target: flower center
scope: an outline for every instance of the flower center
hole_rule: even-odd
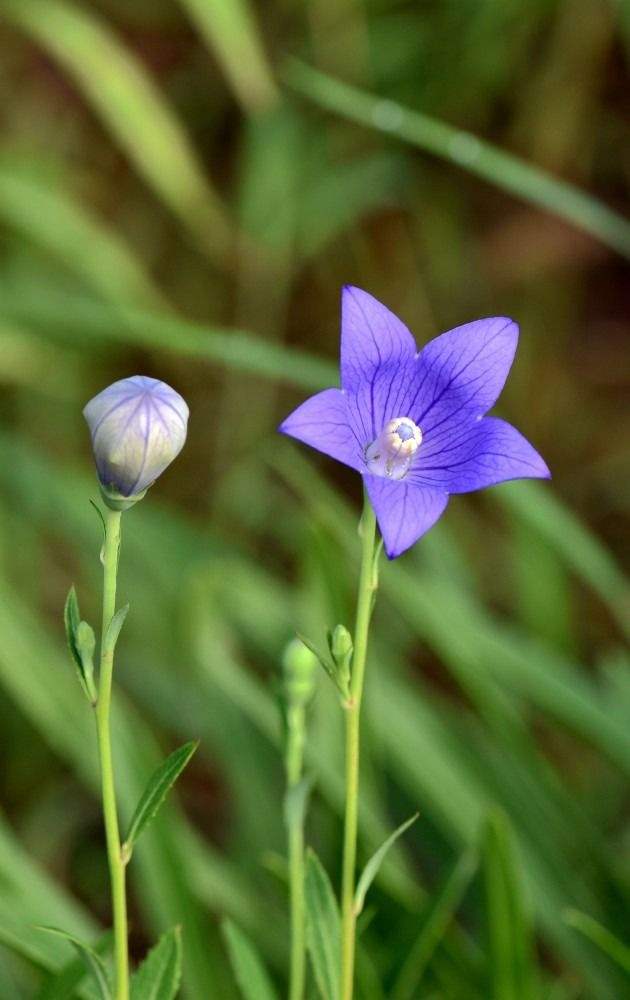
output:
[[[398,480],[404,478],[410,466],[413,457],[417,451],[422,441],[422,431],[409,417],[397,417],[387,423],[377,438],[365,448],[365,458],[368,470],[371,474]]]

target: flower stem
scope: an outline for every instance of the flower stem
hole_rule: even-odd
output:
[[[304,993],[306,960],[305,955],[305,912],[304,889],[304,821],[303,810],[289,810],[288,829],[288,841],[291,939],[289,1000],[303,1000]],[[305,712],[303,704],[289,706],[287,717],[287,738],[286,759],[287,789],[288,795],[298,785],[302,777],[305,734]]]
[[[345,707],[346,741],[345,776],[345,816],[342,879],[341,979],[340,1000],[352,1000],[353,993],[356,915],[354,904],[359,783],[360,737],[360,714],[363,691],[369,626],[376,583],[374,565],[376,522],[374,512],[366,494],[361,522],[362,554],[358,593],[350,691],[350,697]]]
[[[107,509],[105,517],[105,539],[102,557],[104,572],[99,686],[96,718],[102,790],[102,802],[110,876],[113,919],[116,985],[115,1000],[129,1000],[128,938],[125,881],[125,868],[122,858],[116,800],[110,726],[110,715],[114,650],[113,645],[108,636],[108,627],[115,613],[116,587],[121,526],[121,512]]]

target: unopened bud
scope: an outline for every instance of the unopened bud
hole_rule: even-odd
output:
[[[314,687],[317,659],[314,653],[298,638],[294,638],[287,645],[284,651],[282,659],[283,676],[285,693],[288,703],[293,705],[306,704],[311,697]]]

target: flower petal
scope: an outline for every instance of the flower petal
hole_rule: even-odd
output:
[[[341,344],[341,382],[343,389],[349,392],[357,392],[363,385],[373,383],[376,374],[385,366],[396,366],[415,357],[417,349],[413,336],[401,320],[370,294],[353,286],[344,286],[342,293]]]
[[[508,480],[523,478],[550,478],[549,469],[539,454],[517,429],[499,418],[487,417],[471,425],[465,425],[444,441],[442,448],[427,456],[421,445],[417,460],[406,478],[418,486],[440,488],[452,493],[463,493],[493,485]]]
[[[483,416],[495,402],[504,385],[515,354],[518,337],[518,326],[506,317],[494,317],[462,325],[430,341],[422,350],[417,360],[415,374],[404,399],[404,413],[416,422],[426,437],[439,428],[449,430],[453,423],[469,422]]]
[[[366,475],[364,481],[371,502],[375,512],[387,555],[391,559],[395,558],[416,542],[439,518],[444,511],[448,502],[448,494],[442,490],[420,487],[409,481],[393,481],[382,477]]]
[[[362,471],[365,466],[362,456],[362,449],[356,438],[350,425],[347,402],[344,393],[338,389],[332,388],[323,391],[309,398],[288,416],[279,427],[279,431],[292,437],[348,465],[358,471]]]

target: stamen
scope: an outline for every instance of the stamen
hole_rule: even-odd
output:
[[[404,478],[408,471],[412,460],[422,441],[422,433],[419,427],[408,417],[398,417],[388,422],[379,435],[365,450],[365,458],[368,470],[372,474],[398,480]]]

